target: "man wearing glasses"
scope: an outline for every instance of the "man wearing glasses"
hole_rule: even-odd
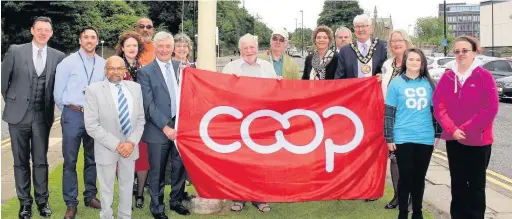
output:
[[[105,79],[104,69],[105,65],[105,60],[94,52],[98,43],[99,35],[96,29],[92,27],[86,27],[81,30],[79,37],[80,49],[76,52],[65,58],[56,68],[54,95],[55,104],[62,113],[61,117],[62,135],[63,139],[62,144],[62,151],[64,160],[63,171],[63,187],[62,189],[64,202],[68,206],[64,219],[74,219],[77,211],[78,202],[78,185],[76,167],[79,149],[82,141],[84,150],[84,175],[83,175],[85,190],[83,194],[85,206],[97,209],[101,209],[101,203],[96,197],[97,193],[96,180],[97,176],[95,158],[94,145],[94,141],[88,134],[84,125],[85,88],[94,83]]]
[[[95,155],[97,163],[98,179],[100,187],[101,201],[102,205],[100,214],[100,218],[113,218],[113,214],[112,205],[114,197],[114,186],[117,172],[119,188],[119,202],[117,218],[131,218],[132,208],[132,185],[134,180],[135,160],[139,158],[138,147],[138,142],[140,141],[144,128],[145,122],[141,88],[139,84],[131,81],[123,80],[125,74],[127,70],[122,58],[118,56],[113,56],[107,59],[105,70],[108,80],[93,84],[86,89],[84,111],[85,117],[84,121],[86,130],[95,141]]]
[[[153,22],[148,18],[142,18],[138,20],[136,27],[136,32],[140,34],[142,36],[144,43],[144,49],[141,54],[139,58],[139,63],[144,66],[145,66],[154,61],[155,57],[155,52],[154,45],[152,40],[153,34],[153,27],[154,29]]]
[[[347,46],[342,47],[338,55],[338,64],[335,75],[335,79],[356,78],[361,78],[366,77],[377,76],[380,82],[382,74],[381,71],[383,64],[387,58],[387,46],[385,41],[371,37],[373,30],[371,23],[371,18],[367,15],[362,14],[355,17],[353,22],[354,28],[354,32],[356,36],[356,42],[352,42]]]
[[[301,75],[299,72],[299,68],[297,64],[293,58],[285,54],[284,51],[286,50],[288,43],[288,32],[283,29],[274,29],[270,41],[271,49],[262,54],[258,54],[258,58],[268,61],[272,64],[274,69],[278,76],[281,76],[285,79],[294,79],[301,80]]]

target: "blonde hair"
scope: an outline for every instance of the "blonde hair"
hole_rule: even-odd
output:
[[[392,35],[396,33],[401,34],[402,38],[406,41],[407,46],[406,50],[409,49],[413,48],[414,46],[408,34],[404,30],[400,29],[396,30],[394,30],[390,33],[389,38],[387,44],[387,49],[388,57],[393,57],[395,56],[392,51],[391,45]]]

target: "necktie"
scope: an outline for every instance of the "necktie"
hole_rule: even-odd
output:
[[[127,100],[122,89],[120,84],[115,84],[118,89],[118,111],[121,128],[122,133],[126,136],[131,131],[130,116],[130,112],[129,112]]]
[[[176,114],[176,92],[174,88],[174,84],[172,80],[172,78],[171,67],[170,63],[168,63],[165,65],[166,69],[166,76],[167,78],[166,83],[169,93],[171,101],[171,110],[172,116],[173,118]]]
[[[41,75],[44,69],[44,66],[42,54],[43,50],[39,48],[36,60],[36,72],[38,75],[39,76]]]
[[[367,49],[367,45],[366,44],[362,44],[363,49],[362,54],[364,56],[366,56],[368,52]]]

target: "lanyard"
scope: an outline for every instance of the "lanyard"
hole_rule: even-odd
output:
[[[94,74],[95,62],[95,58],[94,56],[93,63],[93,67],[91,72],[91,76],[89,78],[89,74],[86,68],[85,63],[79,51],[78,53],[81,59],[84,69],[85,72],[88,79],[88,85],[90,85],[92,78]]]

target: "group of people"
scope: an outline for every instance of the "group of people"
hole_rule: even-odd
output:
[[[189,59],[192,46],[190,38],[183,34],[157,33],[153,36],[153,22],[146,18],[139,19],[134,30],[123,33],[119,38],[115,55],[105,60],[94,52],[100,35],[94,27],[83,27],[79,36],[80,50],[66,57],[64,53],[46,46],[53,33],[51,18],[38,16],[31,27],[33,38],[31,43],[10,46],[2,62],[1,91],[6,103],[2,119],[8,123],[13,151],[16,189],[20,205],[19,218],[31,218],[33,198],[30,193],[32,183],[39,214],[43,217],[50,217],[52,212],[48,203],[48,166],[47,157],[49,134],[54,118],[54,104],[62,111],[61,120],[63,138],[62,149],[64,159],[63,182],[63,198],[67,208],[64,219],[76,218],[78,187],[76,166],[80,144],[84,151],[84,206],[100,209],[100,218],[113,218],[112,208],[115,178],[119,183],[119,204],[117,217],[131,219],[132,207],[144,208],[144,188],[146,184],[151,197],[149,208],[154,218],[165,219],[164,191],[167,165],[170,156],[171,169],[170,180],[171,188],[169,208],[183,216],[191,213],[181,202],[194,198],[185,192],[186,172],[174,142],[176,135],[175,125],[179,99],[177,95],[183,66],[196,67]],[[470,37],[460,37],[455,40],[456,63],[454,68],[446,72],[437,84],[428,74],[426,57],[420,49],[414,48],[405,31],[393,30],[388,41],[372,38],[371,18],[366,15],[358,15],[353,20],[355,41],[349,28],[341,27],[334,33],[329,27],[319,26],[313,32],[314,52],[306,57],[302,76],[297,65],[285,52],[289,33],[283,29],[274,29],[270,39],[270,50],[258,55],[258,38],[248,33],[239,39],[240,59],[228,63],[221,72],[228,74],[283,80],[320,80],[375,77],[381,82],[385,101],[384,134],[390,154],[390,167],[395,195],[385,209],[399,208],[399,219],[405,218],[411,210],[414,218],[422,218],[422,203],[426,174],[432,153],[440,138],[446,140],[452,185],[451,214],[453,218],[483,218],[485,210],[485,173],[490,157],[493,140],[492,123],[498,111],[498,97],[493,76],[474,61],[478,48],[478,42]],[[251,203],[261,212],[268,212],[272,208],[263,200]],[[230,208],[238,213],[245,207],[245,200],[235,200]],[[96,179],[100,185],[101,201],[97,197]],[[32,155],[32,181],[29,164]]]

